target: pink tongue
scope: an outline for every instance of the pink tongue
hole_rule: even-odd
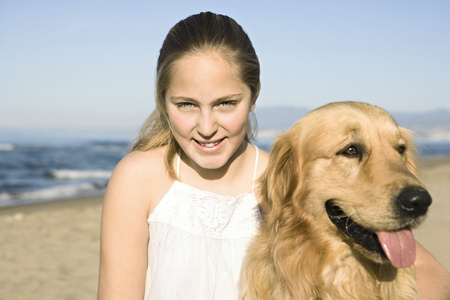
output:
[[[389,259],[394,267],[399,268],[405,268],[410,266],[414,263],[416,254],[415,251],[415,241],[412,233],[410,229],[405,229],[397,231],[381,231],[376,233],[383,249],[386,255]]]

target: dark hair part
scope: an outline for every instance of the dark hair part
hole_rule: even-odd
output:
[[[139,150],[143,151],[167,145],[166,166],[171,177],[176,178],[175,173],[172,167],[172,160],[179,148],[171,131],[165,104],[165,93],[171,82],[173,74],[172,70],[175,62],[186,55],[209,51],[217,51],[237,67],[240,78],[249,88],[251,92],[252,101],[256,101],[260,90],[260,67],[258,58],[248,36],[240,25],[230,17],[209,12],[203,12],[184,19],[171,28],[163,43],[157,63],[156,88],[156,108],[143,125],[137,140],[132,146],[132,150]],[[251,120],[246,137],[247,142],[251,140],[256,130],[256,120]]]

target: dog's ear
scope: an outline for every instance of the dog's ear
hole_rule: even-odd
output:
[[[279,137],[271,149],[269,161],[266,170],[261,179],[261,191],[262,195],[261,208],[261,213],[266,220],[268,215],[273,217],[278,215],[280,210],[285,204],[284,202],[292,196],[298,184],[299,169],[298,154],[298,148],[294,143],[293,139],[287,132]]]
[[[407,129],[403,128],[400,127],[400,131],[402,135],[406,142],[406,153],[405,151],[407,167],[411,173],[412,173],[416,176],[418,176],[418,169],[416,164],[417,152],[414,138],[413,137],[413,132]]]

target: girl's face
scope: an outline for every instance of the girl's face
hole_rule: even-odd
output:
[[[251,98],[251,92],[248,86],[242,82],[239,76],[237,67],[227,61],[219,54],[215,52],[209,53],[198,53],[183,57],[176,62],[173,69],[171,84],[167,90],[165,101],[171,127],[176,140],[188,158],[188,164],[196,170],[198,166],[203,169],[218,169],[226,165],[232,156],[243,146],[248,127],[249,113],[253,110],[255,105]]]

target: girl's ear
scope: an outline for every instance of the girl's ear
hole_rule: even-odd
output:
[[[250,111],[253,111],[255,108],[257,99],[258,99],[261,87],[260,85],[259,85],[257,90],[255,94],[254,96],[253,94],[253,100],[252,98],[251,104]]]

